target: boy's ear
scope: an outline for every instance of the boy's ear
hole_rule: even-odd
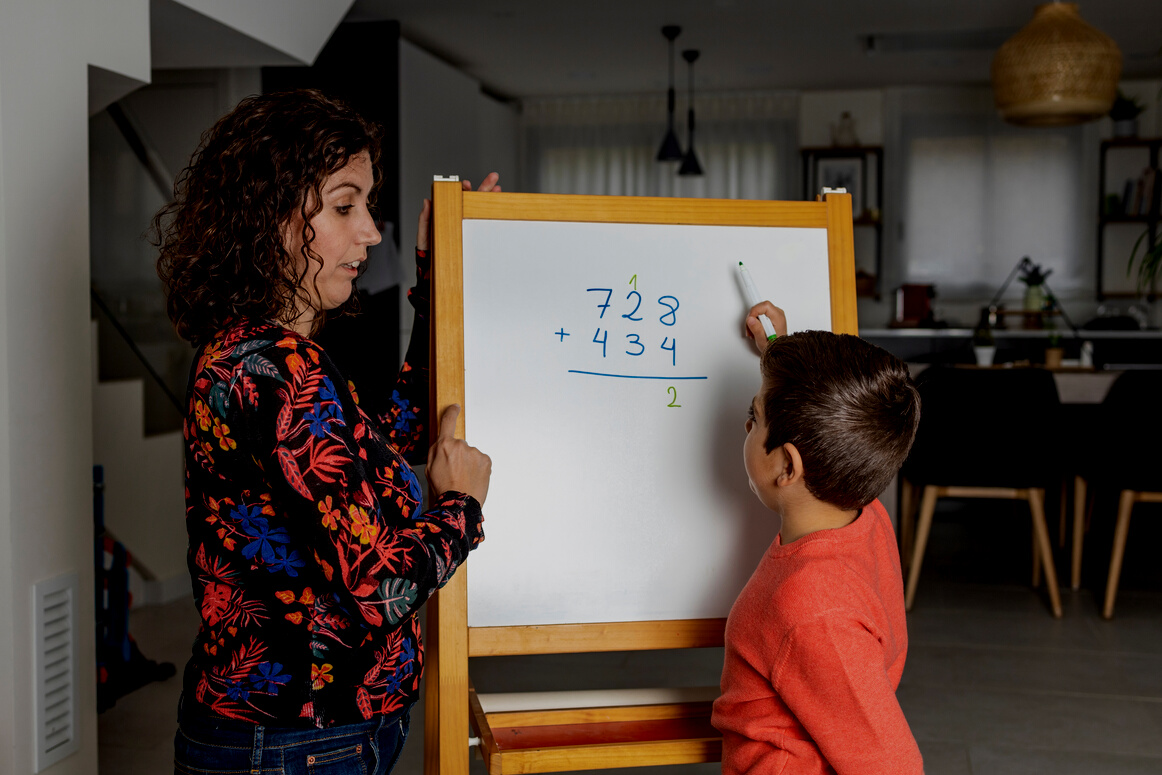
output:
[[[777,472],[776,481],[777,486],[789,486],[797,484],[803,480],[804,470],[801,456],[794,444],[787,442],[780,446],[783,453],[781,469]]]

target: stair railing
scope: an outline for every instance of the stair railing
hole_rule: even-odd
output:
[[[149,360],[95,289],[90,287],[92,301],[104,314],[129,347],[134,354],[167,397],[178,413],[184,417],[185,413],[182,403],[166,383],[163,377],[153,366]]]

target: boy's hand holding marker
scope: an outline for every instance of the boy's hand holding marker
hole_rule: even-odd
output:
[[[759,316],[765,316],[770,322],[774,329],[777,338],[787,336],[787,323],[784,311],[769,301],[765,300],[753,305],[749,310],[745,322],[744,336],[752,339],[757,351],[761,355],[775,338],[769,338]]]
[[[750,307],[745,323],[744,335],[752,339],[760,355],[764,352],[769,343],[780,336],[786,336],[787,332],[786,319],[783,311],[768,301],[764,301],[743,262],[738,261],[738,272],[744,294]]]

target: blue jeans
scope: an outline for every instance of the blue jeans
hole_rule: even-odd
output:
[[[302,729],[255,726],[227,719],[215,719],[179,712],[179,727],[175,737],[174,775],[336,775],[387,775],[397,762],[408,733],[410,714],[409,708],[391,716],[382,716],[366,722],[323,729]]]

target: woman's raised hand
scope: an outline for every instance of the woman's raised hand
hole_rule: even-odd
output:
[[[444,411],[440,421],[439,433],[435,442],[429,450],[426,475],[434,492],[438,494],[449,491],[458,491],[470,495],[483,505],[487,495],[491,473],[491,459],[485,454],[454,436],[460,409],[459,404],[453,404]]]
[[[430,244],[431,208],[431,199],[424,199],[417,225],[417,248],[422,251],[428,251]],[[483,192],[502,192],[499,182],[499,173],[493,172],[488,174],[477,190]],[[464,190],[471,190],[471,182],[467,180],[460,181]]]

